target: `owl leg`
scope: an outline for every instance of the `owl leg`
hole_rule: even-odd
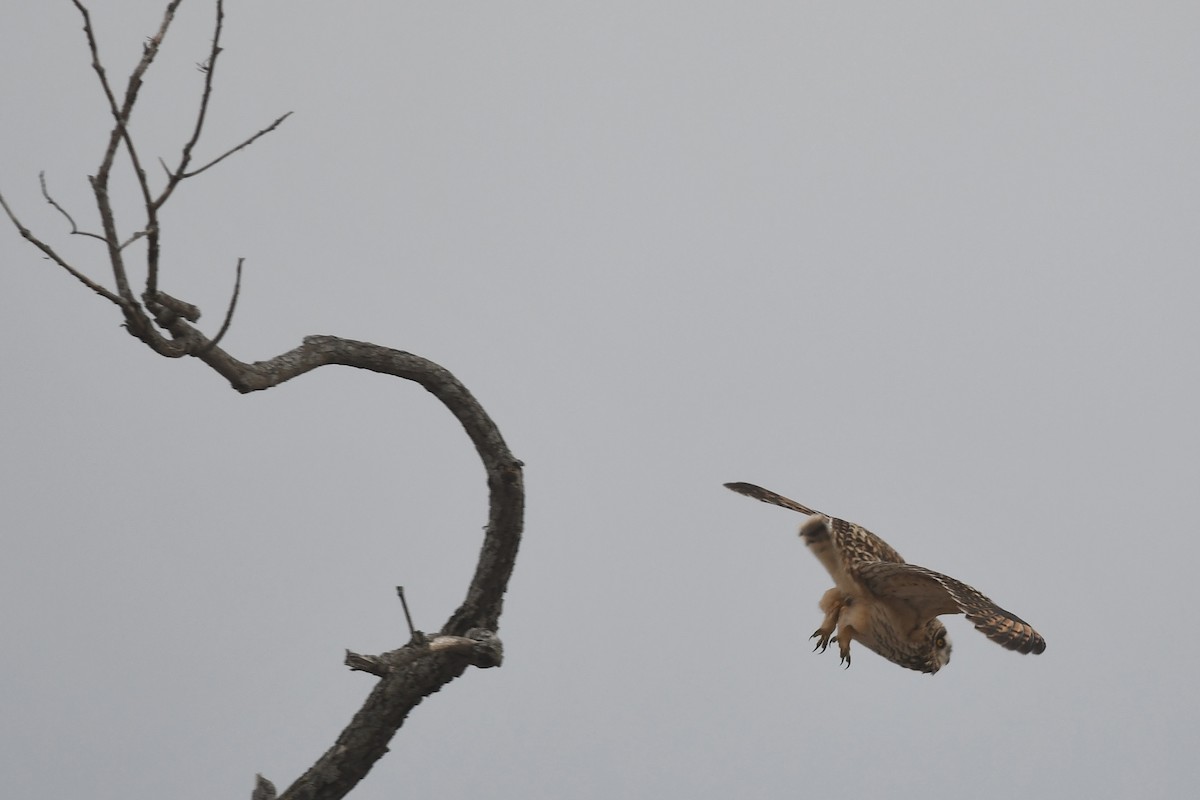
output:
[[[824,652],[830,642],[838,640],[833,635],[837,626],[837,622],[845,603],[844,597],[840,591],[835,588],[827,591],[820,602],[820,607],[825,613],[825,617],[821,626],[809,638],[818,640],[813,652]]]

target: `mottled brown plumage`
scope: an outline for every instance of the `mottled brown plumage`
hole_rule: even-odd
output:
[[[1023,653],[1042,653],[1046,642],[1027,622],[1001,608],[972,587],[953,578],[906,562],[883,540],[862,526],[825,515],[773,492],[749,483],[726,483],[727,488],[753,498],[807,515],[799,533],[833,578],[836,586],[825,593],[820,603],[826,619],[812,636],[818,640],[816,648],[823,652],[831,641],[837,642],[843,663],[850,665],[850,640],[855,640],[889,660],[911,669],[933,674],[949,662],[951,647],[944,625],[936,618],[940,615],[961,613],[987,636],[1008,649]]]

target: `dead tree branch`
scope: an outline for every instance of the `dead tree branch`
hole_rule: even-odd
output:
[[[71,234],[89,237],[104,241],[104,237],[92,232],[84,231],[79,230],[77,225],[71,214],[64,209],[50,194],[48,189],[44,171],[39,173],[39,181],[42,194],[47,203],[59,212],[67,221],[71,227]]]
[[[211,340],[197,328],[201,309],[159,289],[162,233],[158,214],[182,181],[206,171],[278,127],[290,113],[197,168],[189,170],[209,112],[224,22],[224,0],[215,0],[216,17],[210,51],[201,71],[204,77],[195,124],[174,168],[165,167],[165,184],[156,192],[147,175],[129,127],[145,74],[154,61],[182,0],[169,0],[155,34],[149,37],[120,97],[114,89],[102,62],[89,10],[81,0],[71,0],[82,16],[88,50],[114,123],[98,169],[89,177],[103,233],[84,233],[41,183],[44,198],[67,219],[72,232],[103,241],[115,288],[110,289],[93,280],[22,224],[2,194],[0,205],[20,235],[92,291],[119,307],[129,333],[164,357],[196,357],[244,393],[266,390],[325,365],[342,365],[410,380],[424,387],[455,416],[475,448],[484,467],[489,499],[488,520],[477,565],[463,600],[436,635],[427,636],[410,628],[411,640],[401,648],[373,657],[347,652],[346,665],[380,678],[362,707],[326,753],[277,800],[335,800],[343,797],[368,773],[414,706],[471,667],[499,667],[504,653],[497,633],[505,593],[520,543],[524,509],[523,464],[513,456],[494,421],[467,388],[445,368],[420,356],[383,346],[325,335],[307,336],[296,348],[264,361],[244,363],[219,346],[230,325],[240,294],[243,260],[239,258],[233,294],[221,328]],[[123,242],[109,187],[116,157],[122,151],[130,159],[145,219]],[[124,249],[130,242],[146,238],[146,286],[139,298],[131,288]],[[275,785],[258,775],[254,800],[276,800]]]
[[[6,201],[0,193],[0,206],[20,235],[45,254],[45,256],[57,264],[95,293],[122,307],[122,299],[108,290],[93,281],[77,270],[63,258],[49,245],[33,234],[27,227],[22,224]]]
[[[198,175],[221,162],[230,156],[247,147],[263,136],[273,131],[287,119],[294,112],[287,112],[274,120],[271,124],[255,133],[239,144],[233,147],[201,166],[191,171],[181,171],[176,174],[180,180]]]
[[[235,282],[234,287],[224,321],[217,334],[209,344],[207,349],[210,349],[218,344],[227,332],[231,324],[240,293],[244,258],[239,258],[237,262]],[[197,320],[190,320],[194,322]]]

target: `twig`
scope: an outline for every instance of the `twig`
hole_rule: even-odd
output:
[[[180,179],[188,178],[196,176],[219,163],[228,157],[245,148],[261,137],[277,128],[280,124],[294,113],[289,111],[273,121],[270,125],[254,134],[246,140],[195,170],[188,172],[180,173]]]
[[[134,242],[144,237],[149,233],[145,230],[140,230],[135,232],[127,239],[122,243],[120,245],[119,249],[123,251],[127,247]]]
[[[94,282],[78,271],[60,256],[47,244],[37,237],[21,223],[7,203],[2,194],[0,194],[0,205],[21,236],[40,250],[49,258],[64,269],[91,290],[121,307],[125,309],[125,301],[120,297]]]
[[[197,355],[203,354],[217,346],[228,330],[236,307],[240,291],[240,287],[244,258],[239,258],[237,263],[236,272],[235,285],[230,302],[224,321],[216,336],[206,344],[198,351]]]
[[[405,617],[410,633],[410,637],[414,638],[418,635],[414,625],[409,610],[403,586],[397,586],[396,590],[402,605]]]
[[[85,236],[92,237],[104,241],[104,237],[94,233],[85,231],[80,231],[71,215],[59,204],[49,194],[45,177],[45,171],[39,172],[39,180],[43,196],[47,202],[66,218],[71,227],[70,233]]]
[[[154,202],[155,207],[160,209],[186,174],[186,169],[191,160],[192,152],[202,133],[211,96],[218,57],[222,50],[220,43],[224,19],[223,0],[216,0],[216,17],[210,55],[203,65],[204,85],[194,127],[190,138],[183,146],[178,167],[174,170],[168,170],[168,181],[162,192]],[[153,289],[148,284],[148,290]]]
[[[218,58],[221,52],[220,41],[223,28],[224,12],[224,5],[223,0],[216,0],[216,18],[211,51],[209,57],[204,63],[202,71],[205,76],[203,92],[195,126],[191,137],[183,147],[178,173],[183,175],[190,160],[192,151],[199,139],[203,128],[211,95],[214,77]],[[166,198],[166,192],[159,200],[160,205]]]

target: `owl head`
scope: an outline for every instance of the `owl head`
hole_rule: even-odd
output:
[[[922,646],[918,656],[919,666],[904,665],[923,672],[933,674],[949,663],[951,654],[952,646],[945,627],[941,621],[935,617],[925,624],[922,638]]]

